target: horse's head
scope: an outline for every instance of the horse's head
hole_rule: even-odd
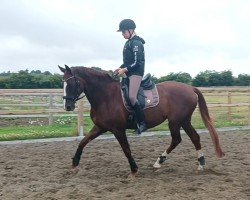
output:
[[[70,68],[66,65],[65,64],[65,69],[59,66],[58,66],[60,70],[64,73],[63,77],[64,87],[64,97],[63,95],[64,103],[64,109],[68,111],[72,111],[75,109],[75,105],[76,101],[80,99],[80,96],[83,91],[81,84],[79,80],[79,77],[76,77],[75,74],[72,73],[71,68]]]

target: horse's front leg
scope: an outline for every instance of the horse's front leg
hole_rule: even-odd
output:
[[[123,151],[129,162],[131,170],[131,174],[133,177],[137,173],[138,169],[137,165],[133,157],[132,157],[130,148],[127,138],[125,131],[120,132],[114,133],[115,136],[121,146]]]
[[[79,164],[83,149],[89,142],[97,137],[103,133],[107,132],[101,129],[97,126],[95,125],[87,135],[83,138],[78,147],[74,157],[73,158],[72,164],[73,168],[77,167]]]

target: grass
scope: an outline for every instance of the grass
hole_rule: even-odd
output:
[[[77,135],[77,131],[75,127],[70,126],[63,126],[63,127],[59,125],[52,125],[50,126],[33,126],[19,127],[21,126],[13,127],[5,127],[0,129],[0,141],[13,140],[35,139],[42,138],[46,138],[65,137],[75,136]]]
[[[78,134],[77,125],[77,121],[76,117],[59,117],[54,120],[54,124],[52,125],[44,125],[43,121],[39,121],[39,119],[34,120],[28,125],[15,125],[4,127],[0,127],[0,141],[17,140],[33,139],[46,138],[66,137],[77,136]],[[90,131],[93,125],[93,123],[89,117],[84,119],[84,131],[85,133]],[[9,121],[13,121],[16,119],[9,119]],[[36,126],[31,124],[36,123]]]

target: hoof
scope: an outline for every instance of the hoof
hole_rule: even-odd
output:
[[[203,171],[204,170],[204,166],[203,165],[199,165],[197,169],[199,171]]]
[[[74,174],[77,174],[78,173],[80,169],[79,166],[72,166],[71,172]]]
[[[216,153],[217,157],[219,158],[223,158],[225,155],[225,153],[223,152],[218,152],[220,153]]]
[[[152,166],[157,169],[161,168],[161,166],[158,162],[154,162],[156,163]]]
[[[138,170],[137,172],[132,172],[128,175],[127,179],[131,180],[135,179],[137,174],[138,174]]]

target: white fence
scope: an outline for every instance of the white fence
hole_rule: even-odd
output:
[[[86,98],[79,100],[75,111],[71,112],[66,112],[63,108],[62,99],[63,93],[63,89],[0,89],[0,118],[30,118],[34,117],[38,118],[48,118],[49,124],[53,124],[53,120],[55,116],[77,116],[78,120],[78,132],[81,136],[83,133],[83,126],[84,116],[88,118],[89,114],[83,114],[89,112],[90,106]],[[222,108],[226,109],[228,122],[232,120],[232,108],[237,107],[244,108],[244,112],[247,110],[246,118],[248,126],[250,123],[250,87],[222,87],[218,88],[199,88],[203,93],[206,99],[212,98],[212,100],[207,101],[209,109],[217,109]],[[214,112],[213,117],[216,118],[216,112]],[[219,98],[223,98],[225,99],[220,101]]]

